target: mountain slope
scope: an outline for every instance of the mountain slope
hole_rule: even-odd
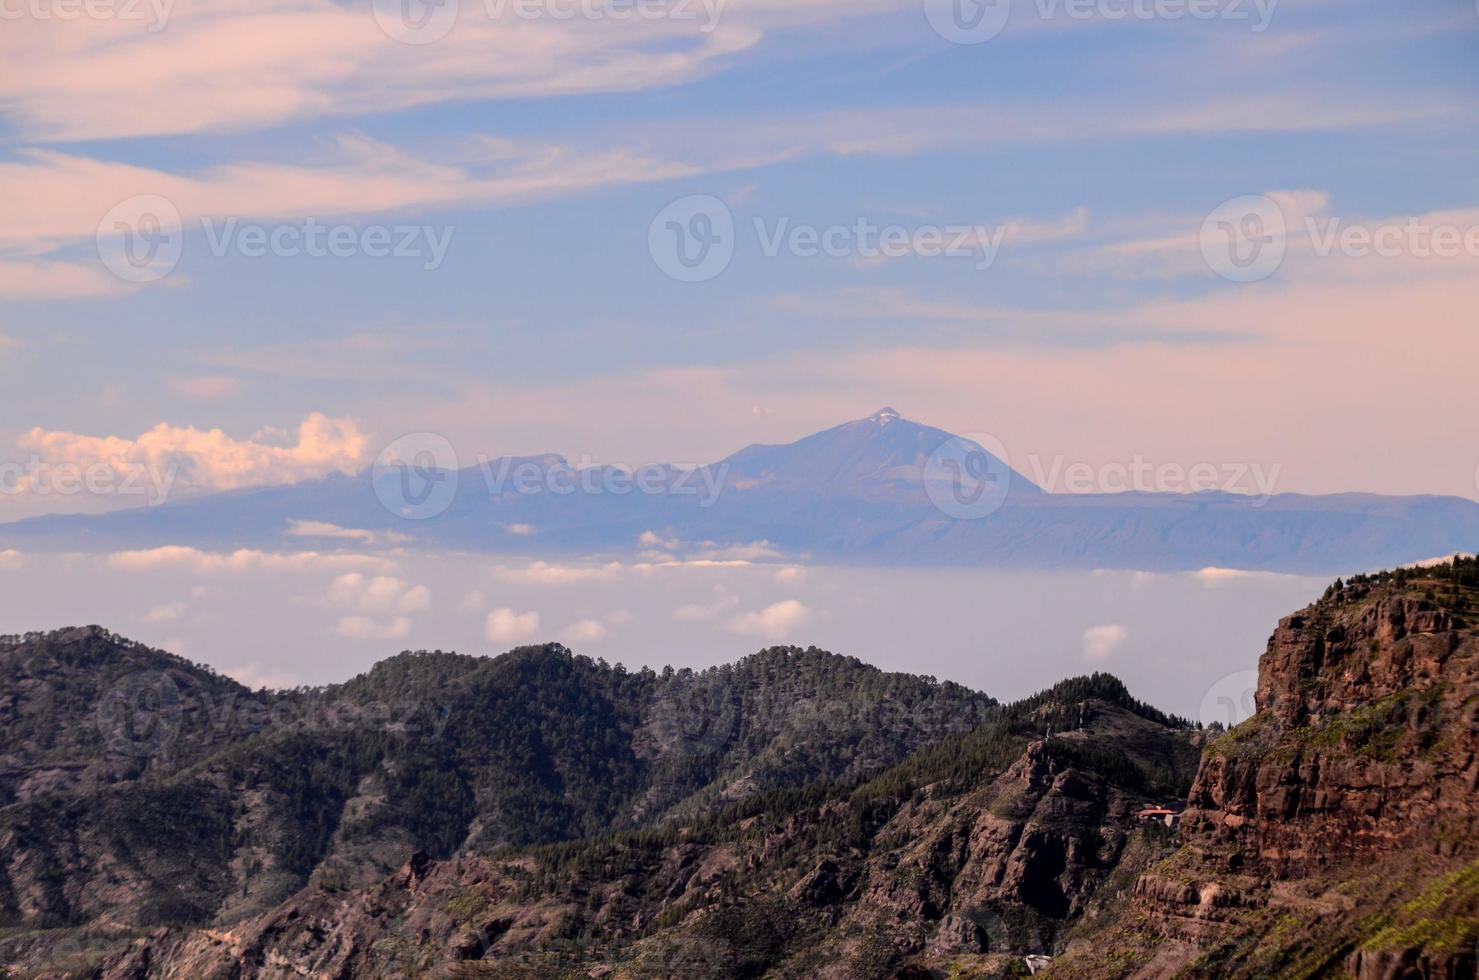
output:
[[[344,685],[316,690],[252,693],[187,662],[90,628],[13,639],[0,645],[0,729],[8,735],[0,819],[0,924],[50,927],[85,923],[132,927],[172,921],[206,922],[262,912],[312,880],[334,887],[367,884],[421,850],[442,858],[469,849],[544,843],[653,824],[679,812],[699,813],[764,792],[819,781],[862,778],[893,764],[919,746],[971,726],[993,702],[960,686],[884,672],[823,651],[775,648],[710,672],[627,672],[553,646],[521,649],[491,660],[443,653],[401,654]]]
[[[262,918],[213,932],[170,931],[119,951],[101,972],[105,977],[166,969],[195,976],[401,975],[461,961],[482,964],[480,975],[565,976],[613,966],[619,976],[888,976],[918,958],[966,953],[996,961],[1020,946],[1040,951],[1087,909],[1124,860],[1137,865],[1164,843],[1148,840],[1132,814],[1150,792],[1184,792],[1194,766],[1197,735],[1132,702],[1114,679],[1101,676],[1063,685],[1034,699],[994,711],[972,733],[951,737],[875,780],[772,793],[720,812],[643,832],[528,850],[509,850],[436,862],[421,854],[383,882],[350,895],[309,888]],[[1045,741],[1040,733],[1051,724],[1063,733]]]

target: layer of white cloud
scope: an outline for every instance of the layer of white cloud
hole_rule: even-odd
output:
[[[259,570],[312,572],[351,569],[394,569],[395,563],[386,559],[357,554],[328,554],[310,551],[300,552],[269,552],[253,549],[240,549],[230,552],[209,552],[189,546],[166,545],[153,548],[114,552],[104,557],[104,563],[115,568],[141,570],[176,567],[199,573],[242,572]]]
[[[302,520],[291,520],[286,534],[290,536],[338,539],[358,541],[368,545],[382,545],[406,543],[411,540],[409,536],[389,530],[375,531],[364,529],[343,527],[329,522]]]
[[[490,643],[499,644],[517,643],[532,638],[538,633],[540,625],[540,615],[535,611],[519,612],[504,606],[493,610],[488,614],[485,623],[485,637]]]
[[[356,571],[338,576],[331,585],[325,597],[327,603],[333,607],[378,615],[396,614],[401,615],[424,611],[431,607],[431,591],[423,585],[413,585],[393,576],[368,576]]]
[[[728,630],[738,634],[758,637],[769,640],[786,640],[795,641],[794,631],[810,619],[811,611],[797,599],[786,599],[761,609],[745,613],[731,619],[725,624]]]
[[[596,643],[602,640],[607,636],[608,630],[606,625],[597,619],[583,619],[575,622],[560,631],[559,636],[561,641],[572,646],[580,644]]]
[[[1127,627],[1119,624],[1106,624],[1088,628],[1083,632],[1082,641],[1083,654],[1086,660],[1095,663],[1105,661],[1125,643],[1129,635]]]
[[[587,565],[547,562],[540,560],[521,567],[500,567],[492,572],[499,581],[521,585],[557,586],[583,582],[613,580],[622,573],[624,567],[619,563],[610,563]]]
[[[349,615],[340,618],[334,628],[335,635],[343,638],[365,640],[383,640],[402,639],[410,634],[413,624],[408,616],[397,616],[385,621],[364,615]]]
[[[154,606],[144,614],[141,621],[147,624],[156,624],[176,621],[187,611],[187,605],[182,600]]]
[[[33,428],[16,440],[19,448],[33,455],[53,472],[63,465],[71,472],[95,475],[82,481],[83,492],[96,485],[112,495],[136,495],[140,504],[158,505],[179,491],[215,491],[294,483],[335,473],[353,474],[363,466],[368,441],[353,421],[312,413],[298,425],[294,442],[282,445],[253,438],[235,439],[220,429],[204,430],[161,423],[135,438],[85,435],[74,432]],[[26,472],[9,488],[9,499],[34,491],[58,491],[38,483],[39,474]]]

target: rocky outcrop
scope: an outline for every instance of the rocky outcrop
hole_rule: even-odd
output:
[[[1474,610],[1479,570],[1469,561],[1458,576],[1419,571],[1360,579],[1331,589],[1321,601],[1279,622],[1260,661],[1256,716],[1208,744],[1181,822],[1182,848],[1138,879],[1128,917],[1139,931],[1109,929],[1094,937],[1099,949],[1081,949],[1057,966],[1065,976],[1115,976],[1097,967],[1106,946],[1155,977],[1146,934],[1187,945],[1198,970],[1211,975],[1332,974],[1377,978],[1474,976],[1479,924],[1479,637],[1468,621]]]

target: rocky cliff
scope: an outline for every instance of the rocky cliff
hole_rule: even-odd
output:
[[[1054,976],[1352,976],[1367,980],[1475,977],[1479,927],[1479,634],[1472,624],[1479,611],[1479,568],[1471,561],[1452,568],[1405,571],[1337,583],[1319,603],[1280,621],[1260,662],[1256,716],[1209,744],[1190,794],[1177,853],[1140,876],[1125,920],[1059,960]]]

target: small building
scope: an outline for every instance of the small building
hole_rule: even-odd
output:
[[[1151,820],[1163,823],[1166,827],[1174,829],[1178,826],[1181,815],[1181,809],[1162,806],[1151,806],[1137,811],[1136,817],[1141,820]]]

